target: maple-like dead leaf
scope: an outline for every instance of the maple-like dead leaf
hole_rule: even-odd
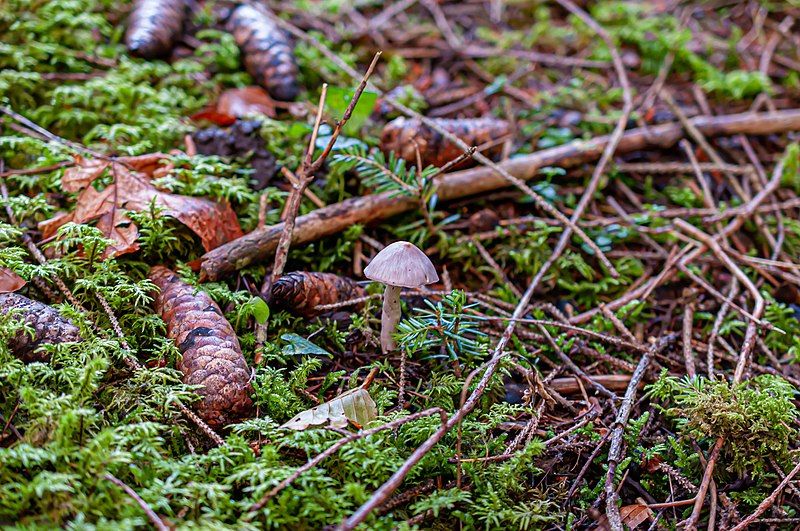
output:
[[[21,277],[13,271],[11,269],[0,267],[0,294],[14,292],[25,286],[27,282]]]
[[[77,155],[75,162],[76,164],[65,171],[61,181],[63,189],[68,192],[76,192],[86,187],[92,182],[101,176],[106,169],[111,165],[112,160],[96,159],[86,159]],[[129,169],[159,177],[163,176],[164,171],[159,174],[159,170],[172,170],[170,165],[164,161],[170,156],[163,153],[153,153],[138,156],[124,157],[116,159],[119,164]]]
[[[359,387],[344,393],[325,403],[300,413],[280,427],[283,428],[297,430],[304,430],[310,427],[328,426],[344,428],[351,422],[360,426],[365,425],[377,417],[377,410],[376,405],[366,389]]]
[[[64,191],[69,192],[76,192],[86,187],[95,180],[100,177],[109,165],[109,162],[101,159],[93,159],[89,160],[81,160],[77,161],[76,165],[65,170],[61,180],[61,184]]]
[[[206,252],[240,236],[242,232],[235,214],[228,204],[220,203],[204,198],[178,195],[158,190],[152,183],[152,177],[165,175],[173,167],[164,161],[167,155],[159,153],[134,157],[124,157],[115,161],[79,160],[76,165],[65,172],[62,182],[64,189],[71,192],[82,190],[78,198],[74,211],[68,214],[62,213],[38,225],[45,239],[55,235],[59,227],[69,222],[86,223],[96,220],[96,226],[108,238],[114,242],[104,253],[104,257],[117,256],[136,251],[139,247],[137,241],[138,229],[127,216],[127,211],[139,211],[147,209],[152,201],[163,209],[163,214],[176,218],[199,236]],[[102,175],[107,168],[111,169],[114,181],[99,192],[90,184]]]

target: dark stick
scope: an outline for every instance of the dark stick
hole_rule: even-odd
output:
[[[391,192],[352,198],[323,208],[297,218],[292,244],[303,244],[337,233],[356,223],[366,224],[383,220],[418,207],[417,200],[407,197],[392,197]],[[259,229],[209,252],[202,257],[201,280],[213,281],[260,260],[266,259],[275,249],[283,227],[283,223]],[[610,140],[608,135],[586,141],[581,140],[502,162],[499,166],[519,179],[528,180],[536,176],[540,168],[548,166],[570,167],[599,158]],[[800,109],[770,113],[752,113],[696,118],[691,121],[706,136],[734,135],[739,133],[760,135],[800,130]],[[487,192],[508,186],[508,181],[490,168],[480,167],[442,175],[437,181],[436,192],[440,199],[445,201]],[[616,153],[624,153],[651,147],[668,148],[683,137],[683,126],[679,123],[670,123],[652,127],[632,129],[623,134]]]

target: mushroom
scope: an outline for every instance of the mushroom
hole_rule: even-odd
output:
[[[364,270],[365,276],[369,279],[386,285],[383,302],[381,324],[381,345],[383,353],[387,353],[397,348],[393,336],[401,316],[400,297],[401,287],[410,288],[418,288],[425,285],[437,282],[439,278],[435,268],[429,258],[418,248],[410,242],[398,241],[387,246],[377,254]]]

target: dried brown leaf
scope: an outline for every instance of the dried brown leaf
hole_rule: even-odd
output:
[[[13,271],[7,268],[0,268],[0,293],[10,293],[16,291],[24,286],[27,282],[21,277]]]
[[[137,250],[138,229],[127,216],[127,211],[139,211],[147,209],[152,201],[164,209],[164,214],[176,218],[198,235],[206,251],[241,236],[242,232],[235,214],[229,205],[202,198],[172,194],[158,190],[152,183],[151,177],[164,175],[173,168],[163,160],[168,156],[159,152],[142,156],[121,158],[116,161],[79,160],[76,166],[66,171],[61,183],[68,192],[81,190],[74,212],[60,215],[39,224],[45,238],[52,237],[61,226],[68,222],[85,223],[96,220],[97,226],[105,236],[116,243],[106,250],[104,257],[123,255]],[[108,168],[113,173],[114,182],[99,192],[90,184]]]
[[[623,525],[627,529],[635,529],[640,525],[649,519],[655,516],[652,510],[645,503],[634,503],[636,504],[627,505],[620,507],[620,514]],[[597,518],[597,525],[596,529],[603,531],[608,531],[611,529],[608,521],[607,515],[604,513]]]
[[[638,503],[637,504],[627,505],[620,508],[620,514],[624,525],[630,529],[634,529],[646,521],[653,516],[653,511],[646,505]]]
[[[67,192],[76,192],[86,187],[95,180],[100,177],[110,163],[100,159],[95,159],[87,160],[79,159],[75,165],[65,170],[61,180],[62,188]]]
[[[276,112],[273,100],[269,96],[265,90],[260,87],[254,86],[247,86],[249,87],[229,89],[221,94],[217,102],[216,109],[217,112],[235,117],[242,117],[251,114],[262,114],[272,118],[276,117]]]

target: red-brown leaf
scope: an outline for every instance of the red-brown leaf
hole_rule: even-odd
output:
[[[24,286],[27,282],[13,271],[7,268],[0,267],[0,293],[10,293],[16,291]]]
[[[272,118],[276,116],[274,103],[265,90],[260,87],[252,86],[243,88],[230,89],[223,92],[218,100],[216,108],[217,112],[236,117],[241,117],[250,114],[262,114]]]
[[[65,170],[61,180],[62,188],[67,192],[76,192],[88,186],[92,182],[100,177],[109,164],[108,162],[100,159],[94,159],[90,160],[79,160],[76,165]]]
[[[653,511],[638,498],[636,499],[641,503],[637,503],[620,507],[620,515],[623,525],[627,529],[635,529],[643,523],[654,516]],[[596,515],[597,529],[601,531],[609,531],[610,527],[606,513]]]
[[[216,103],[191,116],[192,120],[207,120],[224,127],[232,125],[236,119],[247,115],[262,114],[272,118],[276,117],[276,111],[274,103],[265,90],[257,86],[249,86],[249,87],[229,89],[221,94]]]
[[[192,115],[191,119],[196,121],[207,120],[217,125],[226,127],[231,125],[236,122],[236,117],[218,112],[213,108],[198,112]]]
[[[620,514],[623,524],[630,529],[634,529],[649,519],[653,514],[652,510],[646,505],[639,503],[635,504],[627,505],[620,508]]]

